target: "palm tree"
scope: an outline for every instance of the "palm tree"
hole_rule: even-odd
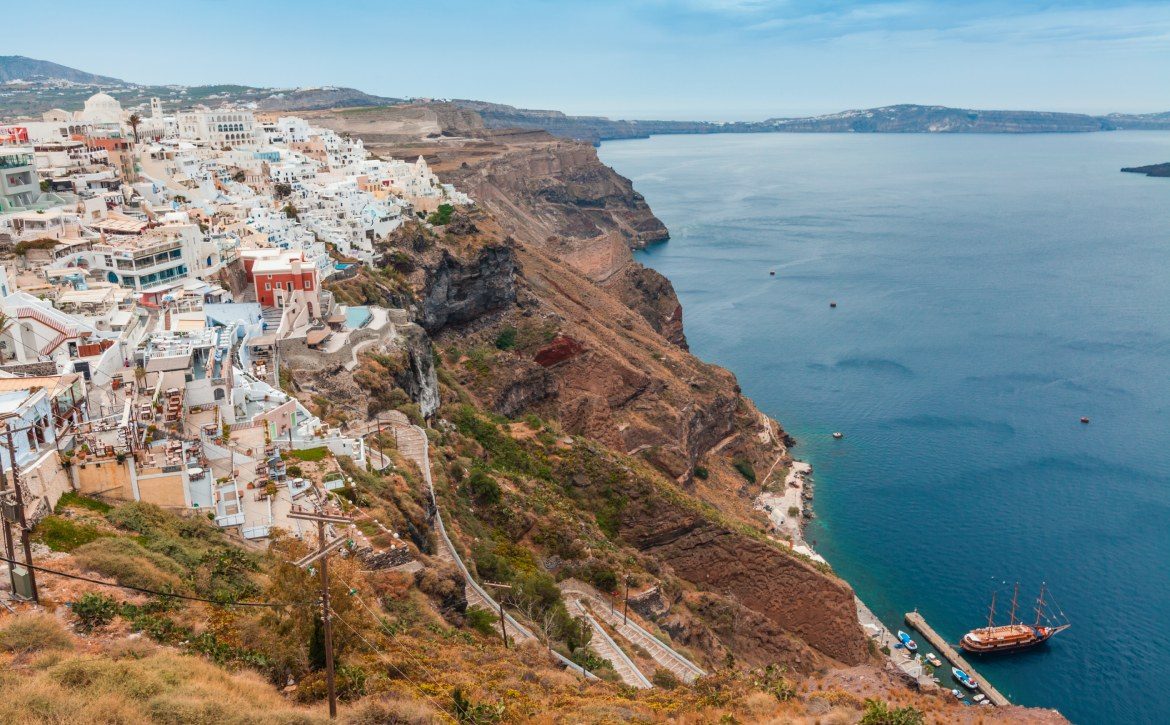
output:
[[[142,120],[141,116],[136,113],[129,115],[128,122],[133,131],[135,139],[135,143],[138,143],[139,139],[138,128]]]

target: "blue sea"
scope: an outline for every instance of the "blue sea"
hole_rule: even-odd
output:
[[[667,136],[602,144],[601,158],[633,182],[672,234],[637,257],[672,280],[683,303],[685,330],[695,354],[735,371],[746,393],[798,439],[794,455],[814,465],[816,519],[806,536],[892,629],[915,607],[950,642],[985,622],[991,590],[999,589],[999,616],[1006,619],[1011,586],[1019,580],[1025,617],[1042,582],[1073,626],[1039,650],[976,662],[977,670],[1017,704],[1054,707],[1077,723],[1170,723],[1170,180],[1119,173],[1119,167],[1170,161],[1170,132],[1116,132],[1072,135],[859,135],[807,134]]]

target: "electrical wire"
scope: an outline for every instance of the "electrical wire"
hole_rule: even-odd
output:
[[[17,565],[53,575],[109,587],[118,588],[152,595],[205,603],[217,606],[230,607],[236,606],[249,607],[316,606],[316,602],[309,601],[301,602],[224,602],[188,595],[154,590],[128,585],[106,582],[91,578],[50,569],[42,566],[29,564],[6,557],[0,555],[0,561],[6,562],[11,565]]]
[[[370,641],[336,612],[331,606],[330,609],[332,618],[346,626],[352,632],[373,652],[379,656],[422,694],[428,700],[433,703],[438,712],[450,718],[450,714],[446,712],[442,705],[425,691],[422,686],[408,675],[384,652]]]

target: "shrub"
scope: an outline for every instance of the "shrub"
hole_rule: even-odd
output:
[[[54,510],[59,513],[65,508],[70,506],[92,510],[101,513],[107,513],[114,507],[109,504],[99,500],[81,495],[71,491],[67,491],[60,497]]]
[[[591,583],[600,590],[604,592],[614,592],[618,586],[618,578],[615,572],[611,569],[598,567],[593,569],[588,572],[588,578]]]
[[[696,478],[703,480],[707,480],[709,476],[709,471],[706,467],[702,466],[696,466],[694,469],[694,474]]]
[[[493,505],[499,502],[501,497],[501,490],[494,478],[480,470],[475,470],[468,479],[468,487],[473,498],[482,505]]]
[[[75,559],[84,568],[115,579],[119,584],[156,590],[173,590],[180,585],[181,567],[165,556],[148,550],[134,540],[121,538],[99,538],[74,550]]]
[[[35,612],[19,615],[13,618],[0,631],[0,649],[11,652],[24,653],[45,650],[64,650],[73,648],[73,641],[63,626],[51,614]]]
[[[892,708],[885,702],[875,699],[866,699],[865,704],[865,710],[859,725],[922,725],[925,721],[923,713],[910,706],[898,708]]]
[[[658,668],[655,671],[650,681],[656,686],[668,690],[673,690],[681,684],[678,678],[669,670]]]
[[[745,458],[740,457],[733,460],[733,466],[748,482],[753,484],[756,483],[756,475],[753,467],[750,461]]]
[[[79,626],[83,631],[88,632],[108,624],[115,618],[119,607],[113,598],[99,594],[87,592],[72,604],[72,612],[78,618]]]
[[[466,612],[466,618],[469,626],[484,635],[492,635],[496,633],[495,624],[499,619],[489,611],[479,607],[470,607]]]
[[[502,718],[504,708],[503,704],[490,705],[483,703],[476,703],[467,696],[459,686],[452,691],[452,710],[455,717],[459,722],[474,725],[486,725],[497,722]]]
[[[442,226],[448,224],[455,209],[453,205],[449,204],[440,204],[435,212],[428,216],[427,222],[434,226]]]
[[[800,514],[800,510],[797,506],[793,505],[787,509],[787,515],[790,517],[794,517]]]
[[[44,518],[38,523],[33,538],[55,551],[71,552],[81,546],[108,535],[94,527],[86,524],[82,524],[59,516],[51,515]]]
[[[511,326],[507,326],[501,330],[495,341],[495,346],[501,350],[509,350],[514,348],[516,344],[517,330]]]

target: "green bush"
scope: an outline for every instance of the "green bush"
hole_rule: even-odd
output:
[[[99,538],[109,535],[90,525],[80,523],[55,515],[50,515],[41,520],[37,525],[32,538],[44,544],[54,551],[70,552]]]
[[[922,725],[926,722],[923,713],[915,708],[910,706],[898,708],[892,708],[885,702],[873,698],[865,700],[865,710],[859,725]]]
[[[618,578],[615,572],[608,568],[598,567],[590,570],[587,574],[587,578],[595,587],[604,592],[611,593],[617,589],[618,585]]]
[[[109,504],[99,500],[81,495],[71,491],[67,491],[60,497],[55,508],[55,512],[59,513],[65,508],[70,506],[88,509],[101,513],[107,513],[114,507]]]
[[[670,671],[666,669],[657,668],[651,678],[651,682],[657,687],[667,690],[673,690],[681,684],[678,678]]]
[[[50,614],[38,612],[31,612],[12,617],[0,631],[0,649],[11,652],[23,653],[46,650],[64,650],[73,648],[73,641],[66,630],[56,618]]]
[[[458,722],[473,725],[487,725],[501,721],[504,711],[504,704],[489,705],[485,703],[476,703],[467,696],[459,686],[452,691],[452,711]]]
[[[516,327],[508,326],[501,330],[495,341],[495,346],[501,350],[509,350],[514,348],[516,344],[517,332]]]
[[[72,613],[77,617],[80,627],[83,631],[88,632],[108,624],[113,620],[118,611],[118,605],[114,599],[104,595],[89,592],[82,595],[72,606]]]
[[[428,223],[435,226],[442,226],[448,224],[452,216],[455,209],[453,205],[449,204],[440,204],[435,212],[429,215],[427,219]]]
[[[485,505],[493,505],[499,502],[501,498],[501,490],[495,479],[481,470],[475,470],[468,479],[468,488],[473,498],[479,503]]]
[[[707,480],[709,476],[709,471],[706,467],[702,466],[696,466],[694,469],[694,474],[696,478],[703,480]]]
[[[466,618],[469,626],[484,635],[492,635],[496,634],[495,624],[499,619],[489,611],[479,607],[469,607],[466,612]]]
[[[753,467],[750,461],[745,458],[740,457],[735,459],[733,463],[734,468],[750,483],[756,483],[756,475]]]

